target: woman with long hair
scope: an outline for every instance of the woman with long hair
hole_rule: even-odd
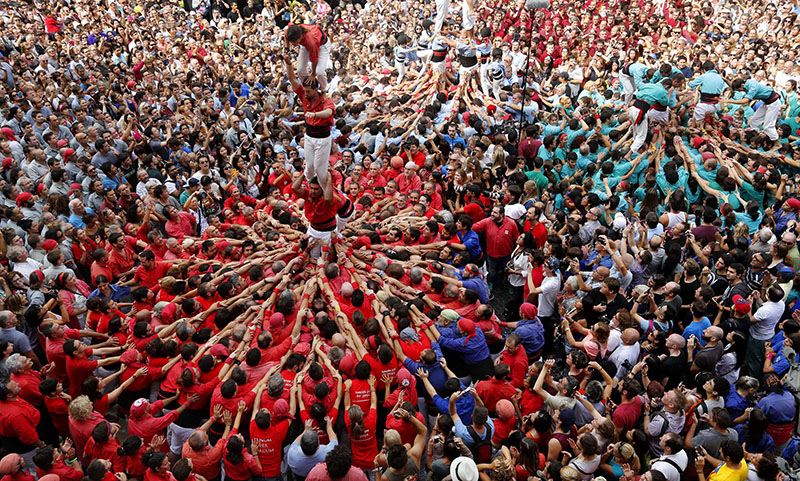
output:
[[[734,427],[738,434],[738,442],[743,444],[747,453],[760,453],[773,452],[775,449],[775,444],[771,435],[766,432],[768,424],[768,419],[764,412],[760,409],[754,408],[746,411],[747,417],[747,423],[740,424]]]
[[[726,336],[726,344],[723,351],[723,355],[715,366],[715,370],[716,374],[725,378],[733,386],[739,378],[740,369],[745,361],[748,341],[746,335],[739,331],[731,331]]]
[[[512,288],[512,299],[507,311],[507,321],[512,322],[519,319],[519,309],[524,300],[524,291],[528,276],[532,268],[531,255],[535,247],[535,240],[533,234],[529,232],[523,232],[517,238],[515,248],[510,257],[507,271],[509,275],[508,280]]]
[[[378,455],[376,425],[377,427],[377,397],[375,387],[376,378],[370,375],[368,382],[370,389],[370,407],[366,413],[359,405],[351,405],[350,384],[345,384],[345,425],[351,440],[351,447],[353,458],[353,466],[363,469],[366,474],[374,468],[374,459]]]
[[[254,478],[259,479],[263,471],[260,460],[257,456],[253,456],[247,449],[244,437],[240,434],[235,434],[230,436],[225,446],[223,457],[223,462],[225,473],[225,481],[247,481]],[[234,423],[233,431],[237,431],[241,421],[242,415],[247,407],[244,401],[240,401]],[[258,449],[257,441],[253,441],[251,447],[252,450],[257,453]]]
[[[80,329],[84,328],[87,309],[86,303],[90,292],[89,286],[83,281],[78,279],[73,275],[69,273],[61,273],[54,279],[54,285],[58,292],[61,299],[64,304],[69,315],[69,326],[73,328]]]

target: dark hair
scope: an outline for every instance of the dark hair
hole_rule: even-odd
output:
[[[335,447],[327,454],[325,459],[327,472],[331,479],[341,479],[349,472],[352,466],[353,459],[351,451],[347,446],[339,444]]]

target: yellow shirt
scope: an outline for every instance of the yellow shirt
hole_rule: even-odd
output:
[[[748,474],[748,466],[744,459],[738,464],[740,464],[739,468],[735,470],[731,468],[724,462],[714,469],[708,478],[708,481],[746,481]]]

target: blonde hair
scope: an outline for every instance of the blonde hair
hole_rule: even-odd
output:
[[[744,222],[740,222],[735,225],[733,230],[734,238],[739,237],[744,237],[749,238],[749,229]]]
[[[638,472],[640,468],[640,462],[638,456],[635,451],[632,445],[626,442],[621,442],[618,446],[618,451],[622,459],[614,460],[620,464],[628,463],[634,472]]]
[[[614,439],[616,434],[616,428],[611,418],[609,417],[604,417],[604,420],[600,423],[598,425],[596,429],[597,433],[605,439],[606,441]]]
[[[93,406],[88,396],[82,395],[70,402],[68,410],[70,417],[78,421],[84,421],[90,418],[93,411]]]
[[[398,431],[393,429],[388,429],[384,434],[384,444],[387,448],[396,445],[402,445],[402,440]]]
[[[580,481],[580,475],[577,470],[570,466],[563,466],[560,471],[560,476],[563,481]]]

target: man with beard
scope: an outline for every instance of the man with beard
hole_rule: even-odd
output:
[[[474,224],[473,231],[479,233],[484,232],[487,246],[487,267],[488,273],[487,278],[490,288],[494,284],[503,279],[504,272],[519,233],[517,225],[513,220],[505,215],[502,206],[494,206],[489,217]]]
[[[714,367],[721,357],[723,352],[722,340],[724,336],[724,332],[719,326],[711,326],[702,331],[702,338],[705,342],[704,348],[695,355],[694,352],[699,343],[696,337],[690,337],[687,344],[688,350],[687,362],[690,363],[690,372],[694,374],[700,371],[708,371],[713,372]]]

